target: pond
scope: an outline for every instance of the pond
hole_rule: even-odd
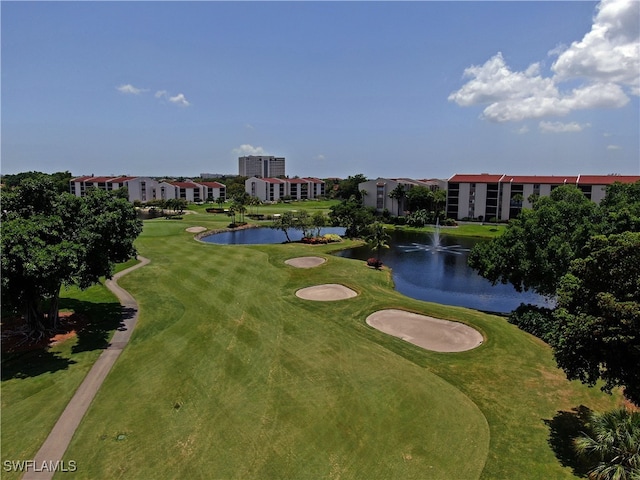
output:
[[[221,244],[227,245],[232,244],[236,245],[241,244],[272,244],[283,243],[287,241],[285,234],[281,230],[277,230],[269,228],[250,228],[218,233],[201,238],[201,240],[208,243]],[[321,235],[330,234],[344,235],[346,229],[342,227],[329,227],[321,229]],[[289,235],[291,241],[298,241],[302,239],[302,232],[297,230],[290,230]]]
[[[510,285],[493,285],[467,266],[468,251],[478,242],[484,240],[446,235],[396,231],[391,233],[390,248],[384,251],[381,258],[385,265],[391,268],[396,290],[403,294],[413,298],[442,304],[466,307],[484,311],[507,313],[515,309],[522,303],[529,303],[542,306],[551,306],[545,298],[531,292],[519,293]],[[284,243],[287,239],[282,231],[265,228],[253,228],[215,234],[202,238],[204,242],[219,244],[267,244]],[[364,246],[335,252],[337,256],[365,260],[375,255],[368,246]],[[345,228],[324,228],[321,234],[330,233],[344,235]],[[302,239],[302,233],[298,231],[290,231],[291,240],[296,241]]]
[[[468,252],[477,242],[486,240],[446,235],[396,231],[391,233],[390,248],[383,251],[381,259],[385,265],[391,268],[396,290],[412,298],[448,305],[461,306],[486,311],[501,313],[511,312],[522,303],[528,303],[544,306],[550,306],[546,298],[531,292],[518,293],[511,285],[498,284],[494,286],[467,265]],[[375,255],[368,246],[339,251],[335,254],[344,257],[365,260]]]

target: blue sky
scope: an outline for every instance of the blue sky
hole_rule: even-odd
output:
[[[32,170],[102,175],[196,176],[203,172],[237,173],[237,157],[246,153],[286,156],[289,176],[343,177],[362,173],[369,177],[446,178],[455,173],[566,174],[640,174],[640,25],[640,3],[636,0],[610,0],[599,2],[2,2],[2,174]]]

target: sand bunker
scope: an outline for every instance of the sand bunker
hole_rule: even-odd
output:
[[[321,301],[330,301],[341,300],[355,297],[358,293],[340,284],[325,284],[304,288],[299,290],[295,293],[297,297],[308,300]]]
[[[444,320],[395,309],[389,309],[372,313],[366,320],[367,324],[383,332],[402,339],[428,350],[439,352],[459,352],[472,349],[482,344],[483,336],[476,330],[462,323]]]
[[[292,258],[285,261],[286,264],[293,266],[297,268],[310,268],[315,267],[322,264],[326,262],[326,258],[311,256],[306,257],[302,257]]]
[[[207,230],[207,228],[198,226],[193,226],[195,227],[190,227],[186,229],[187,232],[194,233],[198,233],[203,232]]]

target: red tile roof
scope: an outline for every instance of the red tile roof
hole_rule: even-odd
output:
[[[122,177],[118,177],[110,179],[111,182],[116,183],[123,183],[126,181],[132,180],[138,177],[124,176],[120,176]]]
[[[513,176],[505,175],[501,183],[510,183],[533,184],[553,184],[551,185],[560,184],[576,184],[578,177],[576,176]]]
[[[589,185],[607,185],[612,184],[617,182],[624,183],[634,183],[640,181],[640,176],[624,175],[580,175],[579,177],[578,184]]]
[[[326,183],[322,180],[317,178],[311,177],[305,177],[304,180],[317,184],[323,184]]]
[[[197,182],[201,185],[202,185],[213,188],[223,188],[226,186],[222,184],[214,181],[215,182]]]
[[[113,177],[89,177],[85,179],[85,183],[105,183],[111,181]]]
[[[174,186],[176,186],[182,188],[199,188],[199,185],[196,184],[192,182],[167,182]]]
[[[491,174],[483,173],[481,174],[455,174],[447,181],[457,183],[496,183],[500,181],[505,175],[499,174]]]
[[[264,178],[260,179],[268,183],[285,183],[283,180],[275,178],[265,177]]]

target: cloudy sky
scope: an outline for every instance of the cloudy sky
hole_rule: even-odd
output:
[[[288,175],[338,177],[362,173],[370,177],[446,178],[455,173],[563,174],[640,174],[640,2],[636,0],[608,0],[596,2],[145,2],[2,2],[2,131],[1,172],[6,174],[29,170],[104,175],[196,176],[203,172],[237,174],[237,157],[248,153],[286,156]]]

